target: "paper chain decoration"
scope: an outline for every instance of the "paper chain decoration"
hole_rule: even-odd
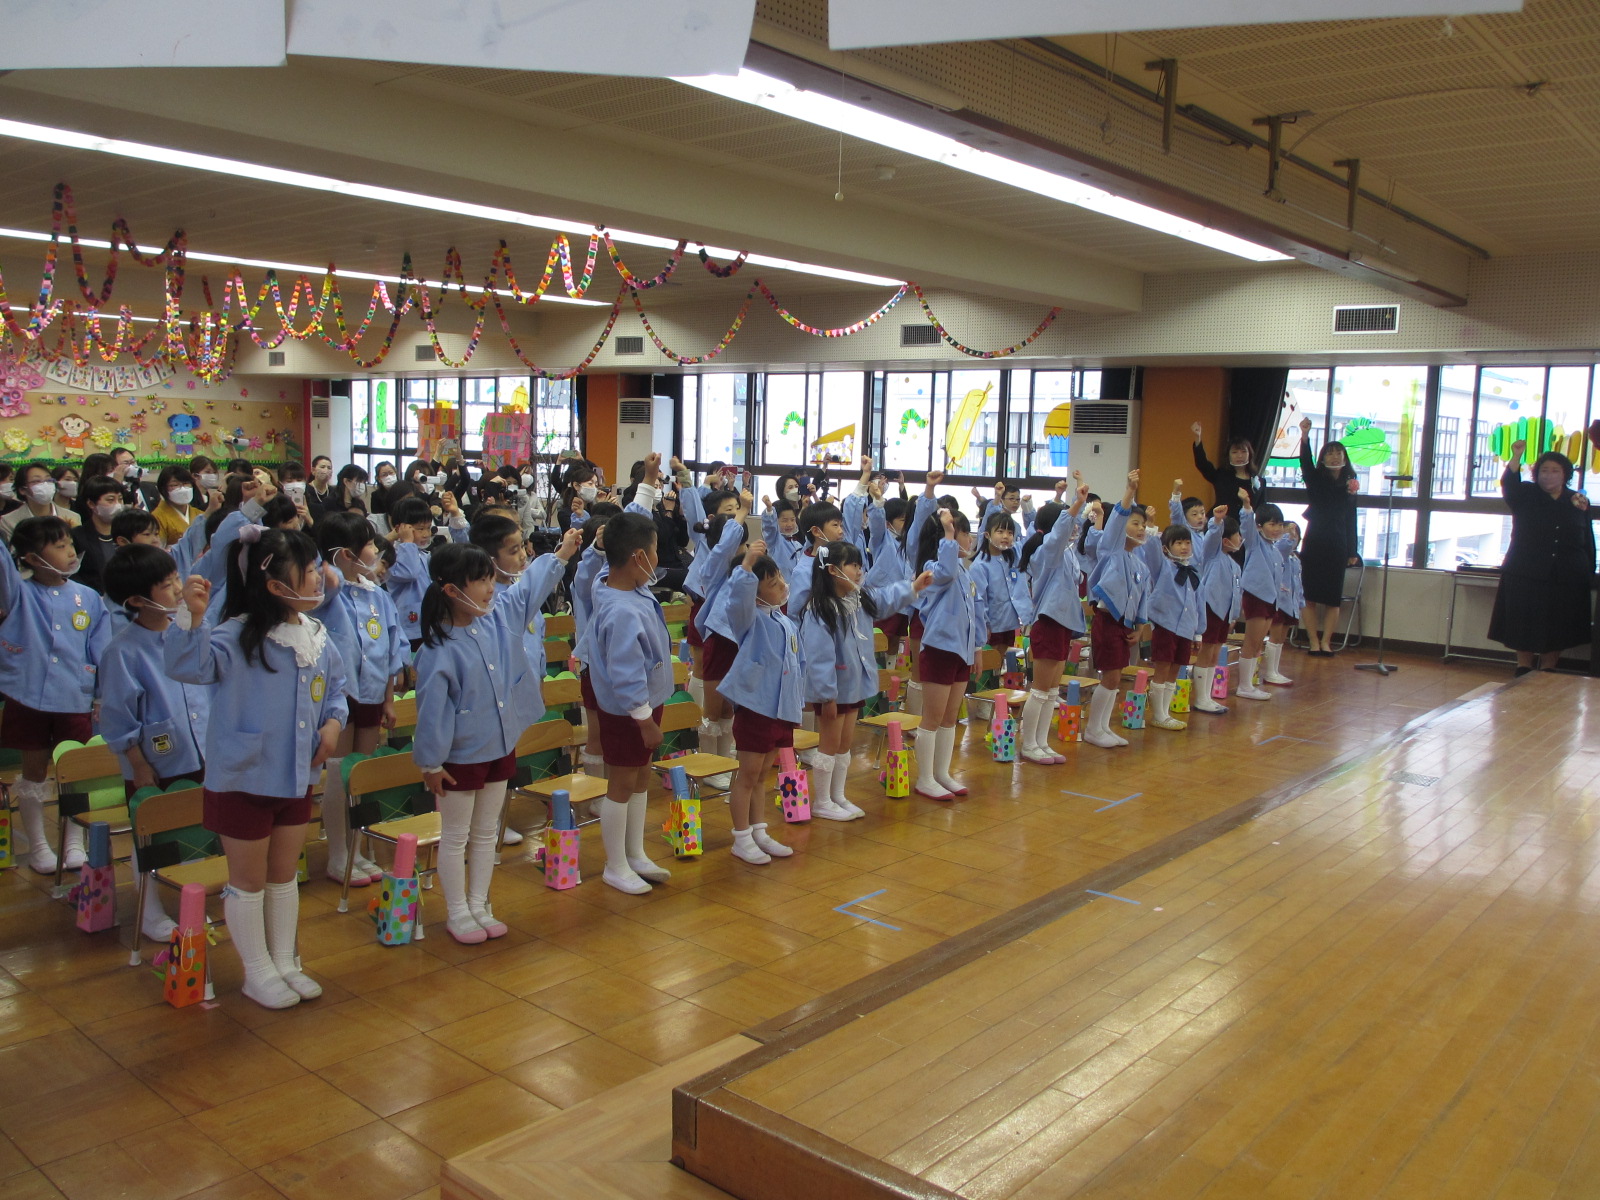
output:
[[[277,272],[269,269],[253,300],[237,267],[224,277],[220,305],[215,302],[209,277],[200,277],[204,309],[185,309],[187,236],[178,229],[158,254],[140,252],[124,219],[114,222],[106,273],[97,291],[91,284],[83,256],[72,189],[59,182],[54,191],[50,238],[37,299],[19,319],[0,275],[0,321],[15,340],[34,343],[38,356],[53,363],[66,357],[82,368],[96,355],[107,364],[128,353],[143,367],[164,361],[212,384],[227,379],[240,332],[264,350],[315,337],[350,356],[356,367],[370,371],[391,353],[402,321],[414,310],[421,315],[437,360],[450,368],[465,368],[478,348],[491,307],[513,353],[537,377],[564,381],[585,371],[609,339],[628,296],[657,349],[677,363],[694,366],[719,356],[738,334],[758,291],[785,323],[812,336],[841,339],[874,325],[911,291],[945,343],[964,354],[986,360],[1010,356],[1038,339],[1062,311],[1053,307],[1031,335],[1011,347],[983,352],[962,344],[937,318],[918,284],[904,284],[868,318],[835,328],[812,327],[794,316],[758,277],[753,281],[733,323],[711,351],[686,356],[669,349],[650,324],[639,294],[664,284],[684,260],[688,241],[679,240],[662,271],[648,278],[637,276],[624,262],[609,232],[602,226],[591,233],[582,270],[574,273],[572,247],[565,234],[552,241],[539,282],[531,292],[520,287],[506,242],[499,242],[478,297],[470,298],[459,250],[449,248],[438,294],[415,274],[409,253],[404,259],[394,294],[384,282],[374,282],[364,313],[351,328],[334,265],[330,263],[319,287],[306,274],[295,277],[286,300]],[[564,292],[571,298],[583,298],[591,287],[601,243],[623,282],[594,346],[578,365],[560,371],[540,366],[526,354],[511,330],[504,302],[507,293],[518,306],[536,305],[553,283],[559,267]],[[123,249],[139,264],[165,270],[165,313],[158,327],[135,338],[130,307],[119,306],[114,335],[107,337],[101,311],[111,301]],[[460,359],[449,358],[440,342],[436,317],[454,289],[475,319]],[[77,290],[82,299],[56,297],[55,278],[63,237],[70,243]],[[732,277],[747,263],[744,251],[725,267],[712,261],[703,245],[697,253],[703,267],[718,278]],[[382,308],[391,317],[373,356],[360,352]],[[277,332],[263,333],[260,318],[270,302]],[[57,329],[52,343],[44,337],[53,324]]]

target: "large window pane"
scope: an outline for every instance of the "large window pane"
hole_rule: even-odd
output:
[[[866,450],[862,432],[865,373],[837,371],[822,373],[818,402],[818,420],[808,435],[808,443],[846,429],[854,429],[846,441],[830,443],[820,449],[828,461],[849,466],[855,464]]]
[[[1269,459],[1262,478],[1269,486],[1286,487],[1303,487],[1298,461],[1298,424],[1303,417],[1310,417],[1314,421],[1310,436],[1314,456],[1328,439],[1326,431],[1328,415],[1328,380],[1330,372],[1325,369],[1291,370],[1286,384],[1287,400],[1285,416],[1285,429],[1291,432],[1283,445],[1275,448],[1284,452]]]
[[[931,448],[933,444],[933,374],[896,374],[886,376],[884,410],[885,470],[925,473],[929,468]]]
[[[700,385],[701,377],[690,375],[683,378],[683,390],[680,455],[685,462],[699,460],[699,426]]]
[[[1499,566],[1509,543],[1511,523],[1509,513],[1471,513],[1436,510],[1430,515],[1429,566],[1440,570],[1454,570],[1462,566]]]
[[[480,454],[483,448],[483,430],[486,419],[496,408],[496,392],[497,380],[493,378],[472,378],[461,381],[463,450],[469,454]]]
[[[527,388],[536,398],[534,429],[534,451],[536,455],[554,457],[566,451],[577,449],[579,442],[575,417],[576,387],[574,380],[556,381],[519,376],[514,378],[512,395],[515,400],[518,388]]]
[[[1552,367],[1549,373],[1546,418],[1551,425],[1551,447],[1566,455],[1581,469],[1587,456],[1588,442],[1584,431],[1589,419],[1590,367]],[[1580,486],[1575,477],[1574,486]]]
[[[1474,496],[1492,498],[1500,495],[1500,477],[1507,463],[1493,452],[1495,430],[1505,426],[1515,426],[1524,419],[1536,419],[1542,417],[1546,371],[1543,367],[1523,367],[1485,366],[1480,374],[1472,492]],[[1508,430],[1504,442],[1514,441],[1514,430]]]
[[[1361,557],[1371,564],[1382,563],[1385,553],[1386,543],[1392,566],[1409,568],[1414,562],[1418,512],[1413,509],[1395,509],[1391,523],[1384,507],[1364,507],[1357,510],[1357,533]]]
[[[1469,366],[1449,366],[1442,369],[1438,416],[1435,432],[1432,491],[1433,497],[1458,499],[1466,496],[1467,477],[1472,465],[1472,413],[1477,374],[1476,368]],[[1435,561],[1430,554],[1430,565],[1452,566],[1448,559]]]
[[[767,375],[764,390],[762,462],[780,464],[801,464],[808,461],[806,426],[808,375]]]
[[[716,461],[744,463],[743,442],[745,424],[747,376],[743,374],[717,374],[702,376],[701,388],[699,461],[705,463]]]
[[[944,445],[952,420],[971,416],[972,420],[967,449],[958,459],[942,464],[952,474],[981,476],[987,479],[998,479],[1001,473],[998,457],[999,411],[1001,372],[997,370],[957,371],[951,373],[949,387],[937,426],[933,431],[936,444]]]
[[[1334,375],[1331,434],[1345,445],[1363,493],[1379,497],[1386,492],[1385,474],[1417,475],[1428,368],[1420,366],[1338,367]],[[1397,495],[1415,495],[1415,483],[1396,486]]]

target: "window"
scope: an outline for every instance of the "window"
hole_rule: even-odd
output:
[[[1313,458],[1330,438],[1328,431],[1329,390],[1332,372],[1325,369],[1291,370],[1286,386],[1287,406],[1284,418],[1285,439],[1274,447],[1261,475],[1269,486],[1299,488],[1302,484],[1298,453],[1299,423],[1302,418],[1309,417],[1313,423],[1309,436]]]
[[[930,468],[933,441],[934,383],[936,376],[932,373],[888,373],[885,378],[883,413],[883,462],[885,471],[927,472]]]

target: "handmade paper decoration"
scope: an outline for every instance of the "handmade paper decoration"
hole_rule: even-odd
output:
[[[1071,403],[1065,403],[1053,408],[1047,416],[1044,428],[1052,468],[1069,468],[1070,461]]]
[[[667,780],[673,792],[673,799],[670,803],[668,820],[663,827],[667,842],[673,849],[675,857],[682,858],[699,857],[703,851],[703,833],[699,798],[691,793],[686,772],[682,766],[674,765],[667,770]]]
[[[460,451],[460,410],[441,407],[414,410],[417,420],[418,458],[430,461],[442,461]]]
[[[551,819],[544,834],[544,877],[546,886],[556,890],[566,890],[579,885],[579,834],[572,811],[569,792],[561,788],[552,794]]]
[[[891,798],[904,798],[910,795],[912,774],[911,770],[910,753],[906,746],[901,721],[891,719],[886,726],[886,751],[884,775],[885,794]]]
[[[808,774],[797,763],[793,746],[780,748],[777,753],[779,772],[776,802],[782,810],[786,822],[793,823],[808,821],[811,816]]]
[[[1175,684],[1175,688],[1169,711],[1175,715],[1189,713],[1191,704],[1193,682],[1191,669],[1187,667],[1181,667]]]
[[[1124,728],[1136,730],[1145,728],[1145,718],[1148,701],[1149,671],[1141,669],[1137,672],[1133,690],[1127,695],[1122,704],[1122,724]]]
[[[1068,682],[1066,699],[1059,704],[1057,710],[1057,736],[1063,742],[1079,742],[1082,736],[1082,717],[1081,684],[1075,679]]]
[[[1229,649],[1227,645],[1221,645],[1219,649],[1218,658],[1212,686],[1212,698],[1219,702],[1227,699],[1229,690],[1229,668],[1228,661]]]
[[[1000,686],[1012,690],[1022,690],[1028,686],[1027,677],[1022,650],[1015,648],[1005,650],[1004,662]]]
[[[404,945],[423,936],[420,914],[421,902],[420,881],[416,872],[417,840],[415,834],[399,834],[392,870],[385,873],[377,893],[369,902],[369,912],[376,926],[378,943],[388,946]]]
[[[945,455],[949,469],[953,469],[967,453],[973,428],[986,403],[993,386],[991,382],[980,389],[969,390],[958,405],[947,426],[945,441]]]
[[[180,902],[180,915],[170,948],[165,951],[164,998],[173,1007],[182,1008],[198,1003],[207,998],[209,987],[207,963],[208,935],[205,912],[205,890],[202,885],[190,883],[183,886]]]
[[[0,789],[0,870],[7,869],[15,865],[15,857],[12,820],[12,808],[9,797]]]
[[[110,825],[105,822],[94,822],[89,826],[87,841],[87,860],[78,883],[70,892],[76,908],[76,922],[79,929],[86,932],[98,932],[112,927],[115,922],[115,877],[110,854]]]
[[[833,463],[848,463],[855,458],[856,425],[852,424],[825,434],[810,444],[811,457],[809,461],[818,465]]]
[[[1009,715],[1009,701],[1003,692],[994,696],[992,717],[986,738],[994,762],[1011,763],[1016,761],[1019,720]]]
[[[484,422],[482,459],[485,471],[491,473],[501,467],[529,461],[532,456],[532,416],[525,412],[497,412],[489,415]]]

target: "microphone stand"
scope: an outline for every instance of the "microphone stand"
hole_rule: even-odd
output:
[[[1396,672],[1400,668],[1384,662],[1386,625],[1387,595],[1391,555],[1390,544],[1393,522],[1395,490],[1396,484],[1401,482],[1410,483],[1414,477],[1409,475],[1385,475],[1388,487],[1384,538],[1385,542],[1383,560],[1384,569],[1380,603],[1380,628],[1378,642],[1378,660],[1374,663],[1359,664],[1353,669],[1373,672],[1385,677]]]

